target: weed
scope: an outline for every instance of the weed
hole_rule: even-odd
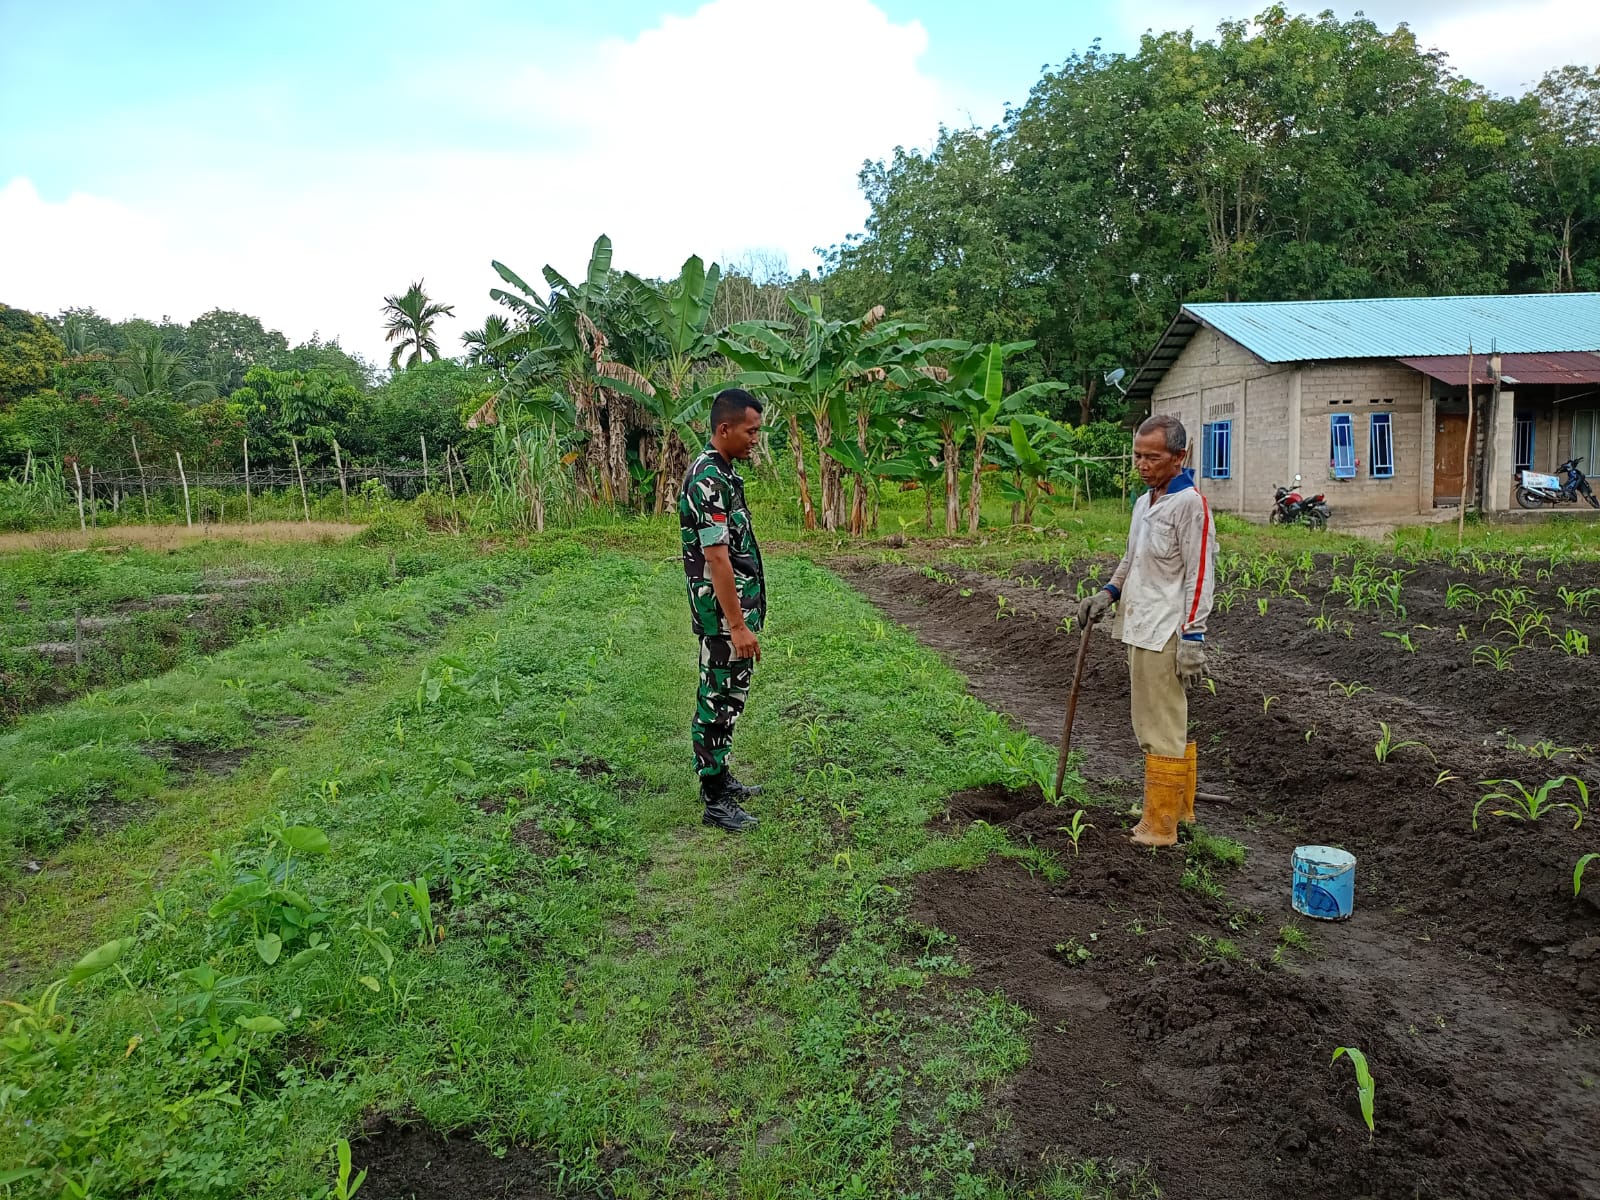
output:
[[[1073,938],[1055,945],[1055,953],[1065,963],[1070,966],[1079,966],[1088,962],[1092,957],[1092,952],[1077,939]]]
[[[1362,1051],[1356,1048],[1342,1046],[1335,1049],[1330,1064],[1338,1061],[1339,1057],[1348,1055],[1355,1069],[1358,1100],[1364,1121],[1369,1130],[1369,1135],[1375,1133],[1374,1114],[1375,1092],[1375,1082],[1369,1068],[1366,1057]]]
[[[1501,816],[1523,821],[1536,821],[1554,809],[1567,809],[1575,814],[1574,830],[1580,826],[1589,804],[1588,787],[1584,781],[1574,776],[1565,775],[1547,781],[1531,791],[1519,781],[1508,779],[1492,779],[1479,781],[1481,786],[1497,787],[1502,789],[1482,796],[1473,808],[1472,829],[1477,830],[1479,813],[1484,804],[1499,801],[1505,802],[1510,807],[1491,810],[1492,815]],[[1568,801],[1556,801],[1550,797],[1568,781],[1575,786],[1579,794],[1581,805]]]

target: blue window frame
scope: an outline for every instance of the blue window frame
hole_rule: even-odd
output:
[[[1515,451],[1514,474],[1518,479],[1523,471],[1532,470],[1534,466],[1535,442],[1535,424],[1532,414],[1515,414]]]
[[[1384,412],[1371,413],[1369,441],[1369,471],[1372,478],[1392,478],[1394,474],[1393,436],[1391,414]]]
[[[1356,472],[1352,417],[1348,414],[1335,414],[1330,419],[1330,462],[1333,476],[1340,479],[1355,478]]]
[[[1202,445],[1203,452],[1202,473],[1204,478],[1227,479],[1231,477],[1231,420],[1203,424]]]

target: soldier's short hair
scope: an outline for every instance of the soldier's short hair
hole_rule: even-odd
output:
[[[752,409],[759,413],[764,411],[764,405],[759,399],[747,391],[739,388],[729,388],[718,393],[713,402],[710,415],[710,424],[713,432],[724,423],[738,420],[745,411]]]
[[[1185,427],[1177,417],[1170,414],[1157,414],[1146,419],[1138,426],[1137,437],[1159,432],[1165,436],[1167,450],[1171,453],[1177,453],[1187,449],[1187,433]]]

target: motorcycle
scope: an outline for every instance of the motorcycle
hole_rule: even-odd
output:
[[[1279,485],[1275,491],[1275,504],[1269,519],[1271,524],[1280,525],[1303,522],[1312,529],[1325,529],[1332,512],[1322,493],[1306,498],[1297,490]],[[1301,478],[1298,474],[1294,479],[1297,486]]]
[[[1557,474],[1547,475],[1524,470],[1516,490],[1516,498],[1519,505],[1526,509],[1537,509],[1547,504],[1574,503],[1581,494],[1592,507],[1600,508],[1600,504],[1579,466],[1584,458],[1570,459],[1556,469]],[[1560,473],[1567,476],[1564,484],[1559,477]]]

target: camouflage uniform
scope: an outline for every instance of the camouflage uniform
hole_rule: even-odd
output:
[[[716,776],[725,769],[736,722],[743,711],[753,675],[754,660],[734,658],[730,628],[718,604],[706,564],[705,547],[726,544],[745,621],[751,632],[760,632],[767,609],[763,563],[744,495],[743,481],[729,460],[709,447],[690,466],[678,502],[684,566],[694,632],[699,640],[700,679],[691,733],[697,770],[702,778]]]

